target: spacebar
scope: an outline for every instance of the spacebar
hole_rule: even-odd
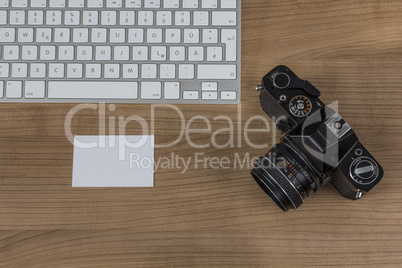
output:
[[[49,81],[48,84],[48,98],[52,99],[59,98],[63,99],[67,98],[88,99],[137,99],[138,83],[136,82],[93,82],[53,81]]]

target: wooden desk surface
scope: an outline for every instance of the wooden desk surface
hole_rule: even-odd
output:
[[[75,189],[71,187],[73,148],[64,134],[64,119],[74,104],[0,104],[0,267],[120,267],[191,266],[305,266],[379,266],[402,267],[402,184],[401,180],[402,132],[401,113],[402,93],[402,1],[335,1],[243,0],[242,15],[242,106],[179,106],[187,120],[195,115],[202,115],[211,120],[218,115],[226,115],[243,126],[252,115],[263,115],[254,87],[265,73],[278,64],[288,65],[301,77],[309,80],[321,91],[324,103],[339,101],[340,112],[357,133],[361,141],[383,166],[385,173],[383,181],[361,200],[355,202],[342,198],[331,186],[327,186],[306,200],[299,210],[284,213],[271,202],[249,175],[249,168],[207,169],[192,167],[184,174],[174,169],[158,170],[155,175],[155,188]],[[255,149],[247,145],[241,132],[235,127],[235,134],[241,136],[242,145],[231,148],[193,149],[184,138],[175,147],[156,150],[156,157],[170,156],[171,152],[187,158],[201,152],[207,156],[230,157],[249,153],[251,157],[263,155],[272,145],[272,133],[255,133],[250,136],[255,143],[270,142],[267,148]],[[175,111],[159,109],[156,113],[155,131],[157,143],[166,143],[177,138],[180,122]],[[98,135],[99,122],[97,111],[87,109],[78,113],[73,120],[73,134]],[[150,105],[119,105],[114,112],[108,112],[106,116],[123,116],[138,115],[150,122]],[[196,144],[211,143],[211,133],[190,134]],[[218,120],[213,123],[213,131],[229,126],[226,121]],[[134,123],[127,128],[127,134],[142,134]],[[227,142],[228,135],[224,133],[216,138],[222,144]],[[254,121],[254,128],[263,128],[263,121]],[[191,126],[204,128],[205,124],[198,120]]]

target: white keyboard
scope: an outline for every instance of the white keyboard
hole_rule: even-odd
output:
[[[0,0],[0,102],[92,102],[159,103],[221,104],[232,104],[240,102],[240,0],[67,0]]]

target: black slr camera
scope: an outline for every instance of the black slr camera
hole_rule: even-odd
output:
[[[275,122],[278,129],[285,134],[282,138],[280,143],[274,146],[266,155],[259,158],[251,172],[252,176],[269,197],[284,211],[298,208],[308,196],[315,192],[326,183],[330,182],[341,195],[347,198],[355,200],[360,199],[362,195],[371,190],[383,177],[383,170],[379,164],[360,142],[348,123],[335,111],[319,100],[320,92],[311,84],[307,81],[299,78],[286,66],[278,66],[269,72],[262,80],[262,85],[256,87],[260,92],[260,100],[262,108],[271,118]]]

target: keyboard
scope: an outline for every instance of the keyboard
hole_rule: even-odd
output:
[[[240,102],[240,25],[241,13],[240,0],[81,0],[0,0],[0,102],[30,102],[69,103],[100,102],[121,103],[234,104]]]

